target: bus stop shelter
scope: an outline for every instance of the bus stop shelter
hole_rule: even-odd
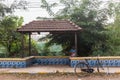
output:
[[[76,53],[78,49],[77,46],[77,34],[81,29],[82,28],[76,25],[76,24],[71,21],[67,20],[35,20],[37,21],[33,21],[29,23],[24,25],[17,29],[17,31],[21,33],[23,37],[22,38],[22,50],[24,54],[24,34],[28,34],[29,36],[29,56],[31,56],[31,36],[32,32],[38,32],[36,33],[45,32],[49,32],[53,34],[66,33],[66,32],[69,33],[73,33],[75,37],[74,36],[75,41],[75,45]]]

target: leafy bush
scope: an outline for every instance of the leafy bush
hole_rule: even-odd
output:
[[[5,47],[1,45],[0,46],[0,58],[8,57],[7,51]]]
[[[64,53],[62,53],[62,49],[63,50],[61,45],[54,44],[50,46],[45,45],[48,43],[44,42],[38,42],[36,46],[36,48],[38,52],[39,56],[64,56]]]

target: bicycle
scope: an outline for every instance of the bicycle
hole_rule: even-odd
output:
[[[89,63],[89,60],[92,60],[90,59],[84,59],[84,61],[82,61],[76,64],[74,68],[74,71],[77,76],[82,77],[86,76],[94,72],[95,71],[95,67],[91,67]],[[103,71],[104,70],[102,62],[101,63],[98,57],[97,57],[95,65],[97,69],[98,74],[100,71],[100,67]]]

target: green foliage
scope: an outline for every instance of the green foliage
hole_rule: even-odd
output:
[[[77,0],[59,0],[62,6],[63,5],[65,7],[57,12],[57,16],[61,16],[59,15],[64,16],[66,15],[66,17],[70,15],[72,12],[73,14],[73,9],[78,6],[80,2]]]
[[[6,14],[7,13],[11,13],[12,12],[10,8],[4,4],[0,2],[0,17],[4,17]]]
[[[53,11],[52,10],[53,7],[57,6],[57,3],[54,3],[50,4],[45,0],[41,0],[42,6],[41,4],[41,8],[46,9],[46,12],[47,10],[50,16],[54,16],[55,15]]]
[[[36,48],[40,56],[60,56],[65,55],[62,53],[62,49],[61,45],[54,44],[50,46],[47,46],[47,42],[42,41],[44,42],[39,42],[36,44]]]
[[[106,46],[105,50],[107,50],[105,52],[101,51],[104,49],[99,49],[98,51],[98,48],[104,48],[99,46],[101,45],[101,44],[96,47],[98,47],[97,50],[94,51],[93,55],[95,55],[99,53],[100,55],[105,56],[109,56],[107,55],[112,56],[120,56],[120,12],[119,7],[120,9],[120,3],[110,3],[109,6],[108,12],[110,16],[108,17],[114,19],[114,22],[111,24],[107,25],[106,29],[108,30],[103,32],[107,35],[107,38],[105,43],[104,43]]]
[[[16,32],[16,30],[18,27],[19,25],[20,27],[23,21],[23,18],[19,18],[15,16],[7,16],[3,18],[4,19],[0,21],[0,44],[6,48],[7,52],[9,55],[10,56],[11,55],[15,55],[13,54],[18,53],[21,47],[21,34]]]
[[[0,58],[5,57],[7,57],[7,53],[5,47],[4,48],[1,44],[0,46]]]
[[[38,52],[40,56],[46,56],[49,51],[48,52],[48,47],[47,49],[44,42],[38,42],[36,45],[37,52]]]
[[[62,51],[62,47],[60,45],[54,44],[49,48],[50,50],[50,52],[61,52]]]
[[[119,23],[117,19],[117,21],[115,20],[114,24],[110,26],[108,26],[108,30],[109,30],[107,33],[109,37],[109,39],[107,41],[107,45],[108,45],[110,49],[109,48],[108,53],[110,53],[110,55],[116,56],[114,55],[120,56],[120,23]],[[120,19],[120,18],[119,17],[119,19]]]
[[[103,52],[102,49],[103,45],[105,49],[106,47],[107,46],[103,43],[106,43],[107,36],[102,32],[105,31],[103,22],[107,19],[106,16],[106,13],[104,13],[104,14],[99,11],[103,10],[104,9],[98,10],[97,11],[95,6],[97,5],[98,6],[97,4],[101,2],[96,3],[92,2],[88,1],[90,2],[83,2],[83,4],[81,4],[82,8],[80,7],[81,8],[77,8],[75,9],[73,14],[71,14],[71,20],[81,27],[82,27],[83,31],[79,34],[78,38],[79,48],[79,53],[85,53],[83,54],[78,54],[81,56],[88,56],[93,54],[95,50],[96,53],[96,50]],[[93,8],[89,8],[88,6],[93,6]],[[97,15],[101,15],[100,17]],[[101,16],[105,16],[106,17],[103,17]],[[99,44],[99,48],[98,46]],[[94,4],[96,5],[93,5]]]
[[[17,0],[12,1],[12,4],[10,1],[11,5],[6,5],[5,2],[6,4],[6,0],[0,0],[0,19],[1,19],[9,13],[11,14],[15,9],[23,9],[24,10],[28,8],[26,7],[28,3],[24,0],[17,1]],[[8,2],[9,4],[9,1]]]

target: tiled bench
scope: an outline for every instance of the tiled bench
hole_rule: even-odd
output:
[[[60,65],[58,64],[63,65],[69,65],[69,61],[70,63],[69,58],[70,57],[62,56],[31,56],[33,57],[19,58],[0,58],[0,67],[3,68],[23,68],[28,67],[36,63],[39,65]]]
[[[69,58],[70,57],[63,56],[59,57],[61,56],[36,56],[35,59],[35,63],[37,63],[41,65],[60,65],[58,64],[65,65],[69,65],[69,61],[70,63]]]
[[[31,62],[34,57],[28,57],[24,58],[0,58],[0,67],[3,68],[24,68],[28,66],[32,65],[32,62]]]
[[[106,57],[99,57],[100,62],[104,65],[103,66],[117,67],[120,67],[120,57],[119,56],[113,57],[108,57],[110,56]],[[70,66],[73,67],[79,62],[84,61],[86,59],[91,59],[89,60],[88,61],[90,66],[94,66],[92,67],[96,66],[96,63],[97,59],[96,61],[97,57],[71,57],[70,60]]]

